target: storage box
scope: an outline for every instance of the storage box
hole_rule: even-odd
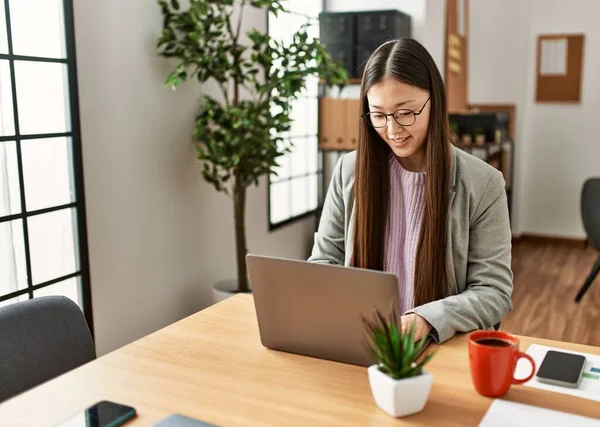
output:
[[[386,41],[399,38],[403,36],[411,37],[411,20],[410,16],[396,10],[383,10],[379,11],[370,11],[357,13],[357,45],[369,45],[373,43],[380,45]]]

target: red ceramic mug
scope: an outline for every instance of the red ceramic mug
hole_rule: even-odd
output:
[[[519,351],[519,340],[514,336],[503,331],[474,331],[469,337],[469,357],[472,381],[477,392],[482,395],[490,397],[498,397],[506,394],[512,384],[522,384],[530,380],[536,371],[535,361],[529,355]],[[523,379],[513,378],[517,362],[521,358],[526,358],[532,365],[531,375]]]

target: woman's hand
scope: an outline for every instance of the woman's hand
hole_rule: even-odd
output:
[[[415,329],[415,334],[414,338],[415,342],[419,341],[424,337],[428,335],[432,328],[432,325],[423,318],[416,314],[411,313],[400,317],[401,319],[402,333],[409,333],[414,325]]]

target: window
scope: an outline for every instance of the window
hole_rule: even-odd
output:
[[[322,173],[318,145],[318,79],[315,77],[308,80],[306,90],[295,102],[292,109],[293,123],[288,135],[293,144],[292,152],[278,158],[279,167],[273,169],[278,173],[269,176],[268,196],[269,204],[268,212],[270,230],[313,213],[318,209],[320,181]],[[268,32],[271,37],[281,40],[291,40],[292,35],[309,19],[314,20],[316,24],[309,27],[309,36],[315,38],[319,36],[318,16],[322,9],[322,0],[289,0],[283,5],[292,13],[280,14],[276,17],[269,13],[268,20]]]
[[[52,295],[64,295],[75,301],[84,311],[91,330],[93,330],[90,295],[78,106],[72,5],[71,0],[0,0],[0,306],[41,296]]]

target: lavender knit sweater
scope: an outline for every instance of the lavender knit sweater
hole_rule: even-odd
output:
[[[403,314],[414,307],[414,286],[415,262],[421,221],[423,213],[425,183],[426,179],[426,173],[411,172],[404,169],[392,153],[390,159],[390,172],[389,205],[385,243],[384,262],[384,271],[395,274],[398,278],[400,296],[401,312]]]

